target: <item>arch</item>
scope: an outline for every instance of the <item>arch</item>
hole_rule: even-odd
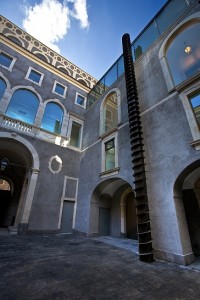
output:
[[[44,101],[43,105],[46,106],[49,102],[53,102],[57,104],[61,107],[62,107],[63,110],[65,115],[67,115],[67,112],[65,107],[61,102],[59,99],[54,98],[52,99],[48,99]]]
[[[42,98],[35,88],[31,86],[21,85],[17,85],[19,86],[14,86],[11,90],[11,95],[12,93],[11,97],[13,94],[13,93],[19,89],[25,89],[30,91],[34,93],[38,98],[40,103],[43,103],[43,99]]]
[[[1,100],[4,94],[7,87],[7,85],[5,81],[5,80],[0,77],[0,100]]]
[[[169,68],[167,59],[166,52],[168,48],[175,38],[185,29],[192,24],[199,23],[200,21],[200,13],[198,12],[188,17],[183,21],[176,26],[164,41],[161,46],[159,52],[159,57],[161,64],[161,65],[166,82],[168,89],[169,90],[173,89],[176,83],[177,82],[174,82],[170,68]]]
[[[50,63],[50,61],[48,57],[39,51],[34,51],[33,54],[34,54],[40,59],[48,63]]]
[[[40,101],[39,100],[36,94],[28,89],[17,89],[13,94],[10,101],[6,111],[6,115],[12,118],[17,119],[18,119],[29,124],[33,124],[35,120]]]
[[[35,149],[32,144],[22,137],[17,135],[12,137],[12,133],[0,132],[0,142],[3,142],[4,148],[6,155],[10,155],[9,159],[13,161],[13,153],[15,153],[14,158],[16,154],[16,158],[21,160],[25,164],[26,168],[23,168],[23,175],[21,183],[21,189],[19,194],[18,192],[18,207],[14,224],[14,227],[21,226],[25,229],[27,229],[30,213],[34,195],[34,192],[37,181],[39,170],[39,157]],[[15,177],[17,181],[20,176],[16,175]],[[9,173],[13,175],[13,172]],[[12,146],[15,145],[15,147]]]
[[[7,179],[1,178],[0,179],[0,190],[6,190],[10,191],[11,189],[11,187],[9,181],[5,180]]]
[[[7,34],[6,37],[13,42],[18,45],[22,47],[25,47],[24,42],[20,39],[13,35]]]
[[[100,135],[109,131],[117,127],[121,122],[121,99],[120,90],[116,88],[114,88],[109,91],[105,96],[101,104],[100,109]]]
[[[77,78],[77,81],[84,85],[84,86],[88,87],[89,86],[87,82],[81,78]]]
[[[14,137],[13,138],[12,133],[2,132],[0,132],[0,139],[3,138],[12,139],[10,140],[17,141],[25,146],[29,151],[30,152],[33,159],[32,169],[37,170],[39,170],[40,165],[39,161],[39,157],[37,152],[33,145],[28,141],[24,138],[18,135],[17,135]]]
[[[110,230],[110,235],[118,237],[122,236],[124,237],[126,236],[126,232],[124,220],[126,219],[125,212],[123,203],[125,202],[124,197],[133,191],[132,187],[127,181],[123,179],[118,177],[113,177],[115,178],[110,178],[103,181],[97,185],[92,194],[90,206],[89,231],[89,235],[102,235],[102,228],[100,228],[101,224],[105,221],[108,226],[106,230],[105,227],[103,231],[108,233]],[[102,220],[99,219],[102,218]]]
[[[0,77],[6,82],[7,88],[8,89],[10,89],[10,83],[8,79],[7,80],[7,76],[6,78],[5,76],[1,71],[0,73]]]
[[[14,188],[14,184],[12,180],[8,177],[4,175],[1,175],[1,179],[5,180],[9,183],[10,187],[11,194],[13,194]]]
[[[58,134],[60,134],[64,115],[64,111],[62,107],[57,103],[53,101],[49,101],[45,104],[45,108],[42,120],[41,127],[42,128],[51,132]]]
[[[61,66],[57,66],[57,69],[61,71],[63,73],[69,76],[71,76],[71,75],[68,69],[65,68]]]
[[[180,235],[182,235],[182,242],[183,252],[185,251],[188,257],[186,260],[186,264],[193,262],[194,258],[193,252],[196,255],[200,255],[200,204],[198,200],[200,196],[198,187],[198,183],[200,178],[200,158],[190,164],[184,168],[177,178],[174,184],[174,198],[177,216],[180,228]],[[197,197],[196,193],[198,193],[198,197]]]

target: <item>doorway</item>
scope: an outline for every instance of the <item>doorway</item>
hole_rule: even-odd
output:
[[[73,222],[74,206],[74,202],[70,201],[64,201],[63,203],[63,207],[61,223],[60,231],[63,233],[66,233],[71,234],[73,231]]]
[[[133,193],[129,193],[126,198],[126,237],[130,239],[137,239],[137,221],[136,210],[134,194]]]
[[[104,208],[100,207],[99,210],[99,234],[103,236],[107,236],[110,235],[110,208]]]

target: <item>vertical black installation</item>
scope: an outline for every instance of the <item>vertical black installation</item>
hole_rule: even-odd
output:
[[[124,34],[122,38],[124,60],[125,76],[127,97],[129,120],[130,135],[132,156],[133,169],[134,173],[133,173],[135,188],[134,187],[136,203],[137,225],[139,248],[139,252],[140,260],[146,262],[152,262],[153,260],[152,244],[150,223],[147,192],[146,179],[144,157],[142,124],[141,121],[139,104],[138,97],[135,74],[133,61],[130,38],[129,34]]]

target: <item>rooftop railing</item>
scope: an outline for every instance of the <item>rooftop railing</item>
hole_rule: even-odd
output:
[[[191,5],[198,0],[168,0],[166,3],[156,15],[148,24],[140,34],[136,38],[132,43],[132,48],[133,60],[135,61],[156,41],[158,37],[164,33]],[[88,94],[87,99],[87,108],[94,104],[107,89],[124,73],[124,67],[123,54],[118,59],[98,82],[91,90]]]

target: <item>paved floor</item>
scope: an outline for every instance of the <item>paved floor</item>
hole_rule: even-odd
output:
[[[114,246],[96,239],[92,239],[72,237],[65,235],[28,236],[8,235],[0,235],[0,299],[18,300],[47,299],[56,299],[60,300],[65,299],[90,300],[107,299],[124,300],[129,299],[133,300],[138,299],[172,299],[176,300],[185,299],[200,299],[200,271],[166,262],[158,261],[151,264],[142,263],[138,260],[138,256],[132,251],[125,249],[119,248],[120,241],[118,239],[118,247]]]

